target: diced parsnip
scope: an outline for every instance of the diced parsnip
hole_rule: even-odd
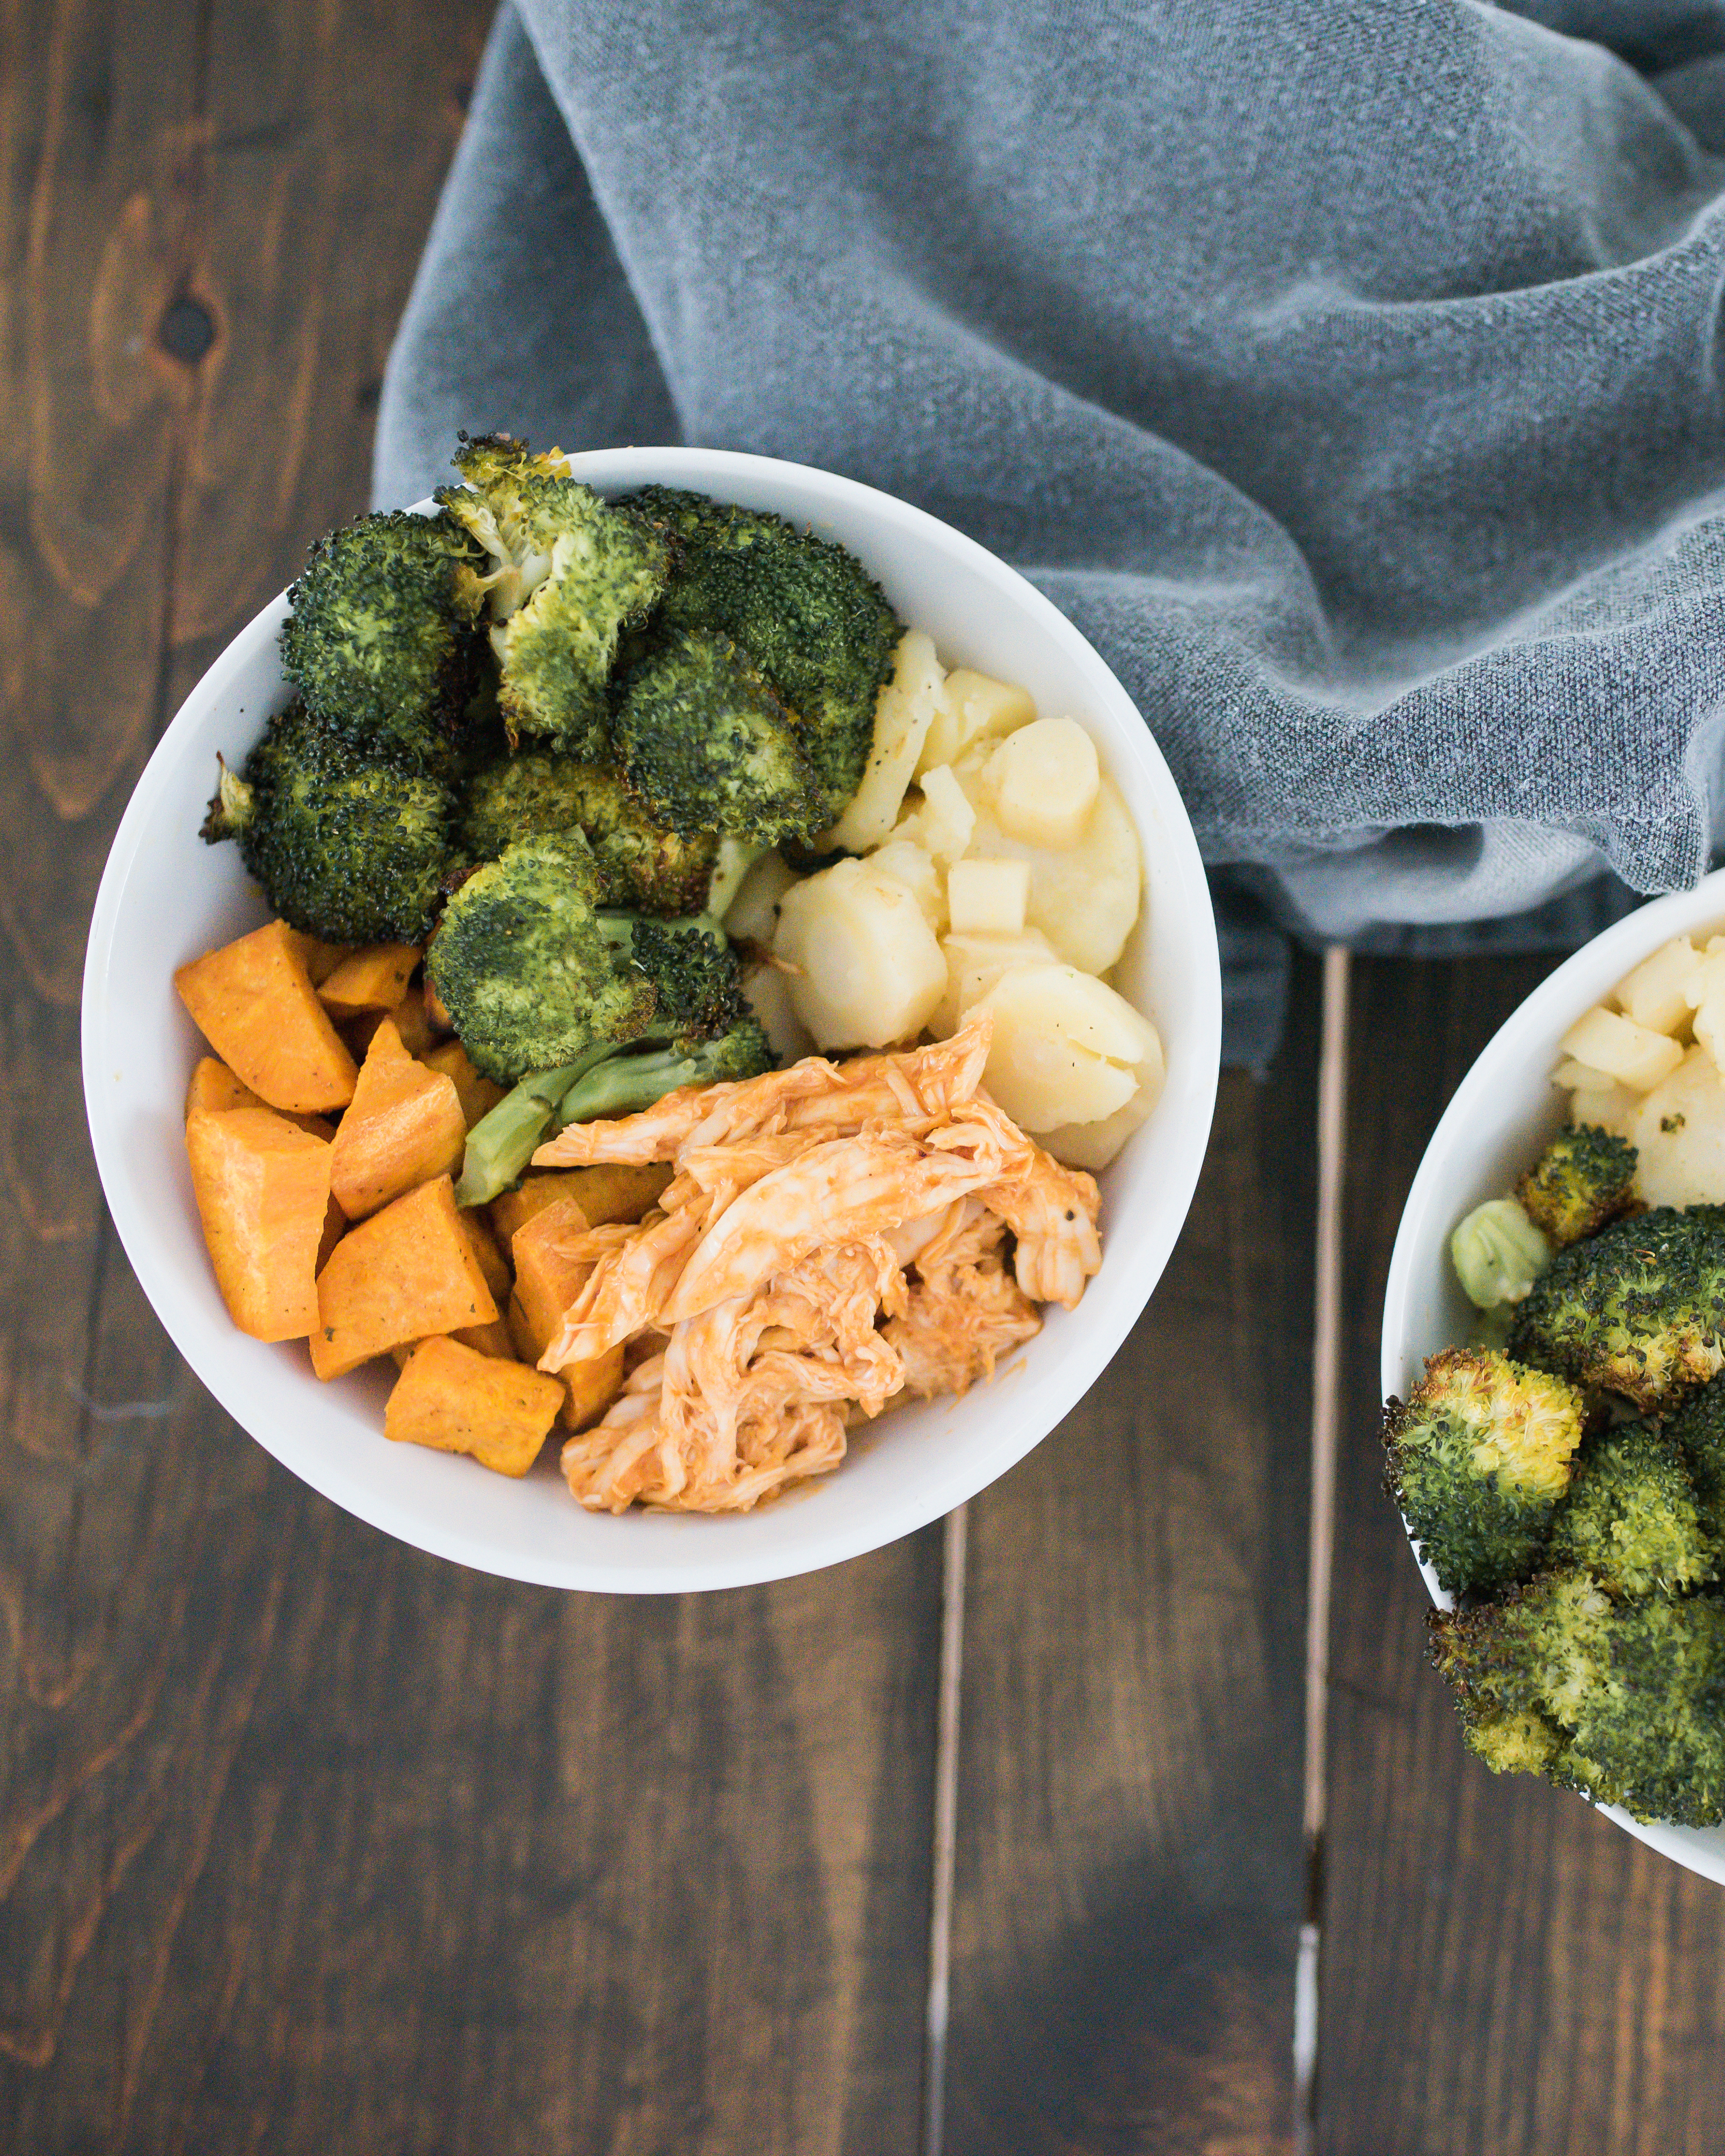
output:
[[[1159,1052],[1156,1030],[1111,988],[1070,966],[1043,964],[1009,969],[972,1009],[993,1018],[993,1033],[984,1073],[985,1087],[1007,1114],[1029,1132],[1050,1131],[1068,1124],[1098,1122],[1123,1109],[1137,1089],[1137,1068]]]
[[[1711,1054],[1700,1045],[1690,1050],[1673,1072],[1640,1099],[1620,1127],[1637,1149],[1635,1190],[1650,1206],[1716,1203],[1725,1188],[1725,1083]]]
[[[860,787],[829,837],[828,844],[855,854],[881,844],[891,833],[916,766],[927,733],[943,701],[945,671],[926,632],[911,629],[902,637],[896,650],[893,676],[881,689],[877,700],[873,742]]]
[[[314,1269],[329,1204],[331,1147],[268,1108],[259,1106],[218,1111],[195,1110],[187,1121],[185,1134],[194,1194],[218,1286],[236,1327],[255,1338],[274,1342],[311,1334],[319,1319]]]
[[[763,854],[751,865],[723,920],[726,934],[732,938],[770,946],[777,924],[779,901],[798,878],[776,850]]]
[[[328,975],[318,988],[319,998],[337,1019],[367,1010],[393,1011],[407,993],[408,983],[421,955],[418,945],[392,944],[371,947],[350,953]]]
[[[1094,803],[1077,845],[1060,853],[1028,845],[1004,833],[993,812],[983,773],[973,770],[957,772],[977,818],[968,851],[972,858],[1020,858],[1030,862],[1031,877],[1026,921],[1047,936],[1062,960],[1084,972],[1101,975],[1117,962],[1139,914],[1142,892],[1142,863],[1136,830],[1118,789],[1104,776],[1099,783]]]
[[[984,777],[993,795],[994,814],[1004,833],[1026,844],[1060,852],[1077,844],[1095,801],[1101,777],[1097,753],[1091,737],[1076,720],[1065,716],[1037,720],[1008,736],[993,753]]]
[[[1664,944],[1620,983],[1615,994],[1624,1012],[1635,1022],[1659,1033],[1675,1034],[1686,1022],[1701,996],[1688,993],[1696,985],[1704,962],[1688,937],[1679,937]]]
[[[953,864],[947,874],[947,890],[948,914],[952,932],[1018,934],[1024,929],[1030,872],[1027,861],[998,860],[963,860]]]
[[[1007,735],[1035,719],[1035,705],[1024,689],[966,669],[956,669],[946,677],[944,707],[937,713],[924,742],[917,775],[935,766],[953,763],[976,742]]]
[[[1599,1004],[1586,1013],[1563,1036],[1559,1046],[1566,1055],[1599,1070],[1618,1081],[1641,1092],[1647,1091],[1671,1072],[1682,1059],[1683,1050],[1676,1042]]]
[[[946,986],[946,968],[937,942],[911,891],[867,861],[848,859],[798,883],[782,901],[774,952],[792,968],[792,1004],[820,1049],[885,1046],[916,1037],[932,1014]]]
[[[963,856],[970,843],[975,824],[975,812],[960,782],[948,766],[940,765],[922,774],[921,801],[908,812],[896,828],[892,837],[916,843],[939,865],[944,867]]]
[[[174,973],[174,984],[192,1017],[219,1057],[242,1083],[270,1106],[288,1112],[316,1113],[343,1106],[352,1098],[357,1068],[314,991],[301,947],[304,940],[279,920],[182,967]]]
[[[421,1342],[410,1353],[385,1408],[384,1432],[388,1439],[470,1455],[483,1466],[514,1478],[526,1475],[536,1457],[562,1404],[565,1391],[558,1380],[516,1363],[501,1361],[451,1339],[432,1337]]]
[[[781,1065],[788,1065],[815,1052],[815,1042],[797,1014],[792,998],[792,979],[771,962],[764,962],[746,968],[742,979],[742,992],[766,1034],[770,1046]]]
[[[880,871],[893,876],[911,889],[937,937],[947,932],[948,918],[945,882],[932,856],[921,845],[896,835],[867,857]]]
[[[1154,1055],[1137,1068],[1137,1090],[1119,1111],[1095,1122],[1068,1124],[1040,1135],[1039,1142],[1063,1164],[1096,1173],[1107,1167],[1153,1110],[1165,1081],[1165,1067],[1159,1037]]]
[[[1038,931],[1027,929],[1016,935],[1006,936],[975,932],[948,935],[942,947],[947,970],[947,986],[929,1024],[935,1038],[947,1038],[957,1031],[965,1014],[1004,973],[1014,967],[1057,962],[1053,945]]]

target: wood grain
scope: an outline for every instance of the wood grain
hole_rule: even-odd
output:
[[[1268,1083],[1225,1074],[1210,1153],[1182,1243],[1133,1338],[1081,1407],[1027,1461],[971,1505],[946,2143],[952,2156],[1166,2151],[1259,2156],[1289,2145],[1294,1952],[1301,1911],[1300,1779],[1317,1009],[1316,968],[1301,964],[1291,1033]]]
[[[346,1518],[285,1476],[211,1405],[163,1338],[105,1223],[79,1106],[74,1006],[85,926],[112,828],[155,733],[213,654],[296,567],[309,537],[363,506],[377,388],[490,10],[489,0],[295,8],[198,0],[158,10],[27,0],[4,17],[0,130],[8,199],[0,372],[23,426],[0,441],[0,681],[10,753],[0,774],[5,1093],[1,1234],[10,1283],[0,1350],[0,2148],[59,2152],[267,2152],[870,2151],[914,2145],[919,2110],[939,1556],[934,1535],[809,1581],[681,1604],[575,1598],[495,1582],[418,1556]]]
[[[1380,1481],[1378,1322],[1389,1251],[1404,1195],[1431,1128],[1480,1046],[1550,965],[1530,960],[1426,967],[1389,961],[1356,962],[1347,1270],[1351,1286],[1334,1619],[1319,2146],[1327,2156],[1449,2156],[1460,2148],[1502,2156],[1698,2156],[1719,2146],[1725,2061],[1717,2038],[1725,2005],[1725,1902],[1717,1888],[1651,1855],[1574,1797],[1525,1778],[1496,1778],[1464,1753],[1444,1688],[1424,1661],[1425,1590]]]

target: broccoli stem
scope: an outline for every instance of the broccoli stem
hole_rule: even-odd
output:
[[[574,1122],[620,1117],[644,1111],[674,1090],[708,1082],[728,1055],[730,1036],[724,1036],[689,1051],[672,1046],[644,1053],[615,1053],[572,1083],[561,1096],[556,1112],[559,1130]]]
[[[570,1064],[525,1077],[468,1132],[462,1172],[454,1193],[458,1207],[471,1207],[490,1201],[517,1179],[542,1139],[567,1091],[613,1051],[613,1043],[601,1043]]]

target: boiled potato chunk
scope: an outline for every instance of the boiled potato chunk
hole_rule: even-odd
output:
[[[1698,989],[1692,993],[1703,966],[1702,957],[1686,937],[1673,938],[1657,950],[1620,982],[1615,993],[1624,1011],[1632,1020],[1658,1033],[1673,1034],[1687,1022],[1691,1010],[1702,998]]]
[[[973,1007],[973,1014],[986,1013],[994,1024],[983,1083],[1004,1111],[1028,1132],[1047,1132],[1067,1124],[1099,1122],[1123,1108],[1137,1090],[1137,1067],[1158,1051],[1155,1029],[1106,984],[1070,966],[1043,964],[1010,968]]]
[[[1077,845],[1096,797],[1101,773],[1095,744],[1083,727],[1069,716],[1037,720],[1007,737],[990,757],[984,778],[993,793],[995,819],[1007,835],[1029,844],[1060,851]]]
[[[880,1047],[915,1037],[931,1018],[946,988],[947,969],[937,942],[911,888],[866,860],[846,859],[796,885],[782,900],[774,953],[793,968],[791,1000],[797,1015],[821,1049]]]
[[[1559,1045],[1564,1053],[1636,1091],[1645,1091],[1671,1073],[1682,1059],[1682,1047],[1669,1038],[1600,1005],[1588,1011],[1564,1035]]]
[[[1062,1164],[1096,1173],[1108,1166],[1135,1131],[1147,1119],[1159,1096],[1165,1078],[1165,1067],[1159,1039],[1153,1055],[1137,1068],[1138,1089],[1121,1110],[1094,1122],[1069,1124],[1040,1134],[1039,1141]]]
[[[742,982],[742,993],[762,1028],[775,1056],[782,1065],[795,1062],[814,1052],[816,1044],[797,1015],[793,1002],[791,978],[771,963],[762,963],[745,969]]]
[[[974,858],[1015,858],[1028,860],[1032,870],[1026,922],[1047,936],[1061,959],[1082,971],[1101,975],[1116,963],[1139,915],[1142,886],[1142,864],[1136,830],[1119,790],[1103,776],[1077,844],[1061,853],[1030,846],[1006,834],[993,814],[983,774],[973,768],[956,773],[977,819],[968,851]]]
[[[1620,1127],[1637,1149],[1635,1188],[1650,1206],[1682,1206],[1702,1202],[1715,1203],[1725,1188],[1725,1083],[1711,1055],[1702,1047],[1691,1050],[1674,1071],[1646,1093]]]
[[[723,919],[726,932],[731,938],[770,946],[776,928],[778,906],[784,894],[798,879],[777,850],[769,850],[750,865]]]
[[[911,808],[896,828],[892,837],[916,844],[940,865],[948,865],[963,856],[969,845],[975,824],[975,813],[963,788],[950,767],[942,764],[923,774],[921,802]]]
[[[947,936],[942,946],[947,969],[947,988],[929,1024],[935,1038],[946,1038],[956,1032],[971,1006],[1011,968],[1056,962],[1055,948],[1040,932],[1028,929],[1013,936],[975,932]]]
[[[1024,690],[967,669],[956,669],[946,677],[944,700],[927,734],[918,762],[918,776],[935,766],[953,763],[978,742],[1004,737],[1035,719],[1034,704]]]
[[[978,932],[1017,935],[1024,930],[1029,886],[1029,865],[1025,861],[998,860],[961,860],[949,869],[947,886],[947,909],[952,928],[957,932]]]
[[[852,852],[862,852],[883,842],[891,832],[931,726],[942,705],[946,673],[926,632],[911,629],[901,639],[896,649],[893,676],[879,692],[873,742],[860,785],[828,839],[830,845]]]
[[[903,883],[913,891],[936,937],[946,934],[948,925],[947,895],[943,881],[932,856],[922,847],[896,834],[869,856],[876,869]]]

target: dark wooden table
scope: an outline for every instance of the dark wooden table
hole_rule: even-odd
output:
[[[1377,1315],[1394,1224],[1424,1140],[1470,1058],[1542,968],[1302,961],[1288,1040],[1267,1080],[1227,1075],[1197,1207],[1155,1303],[1103,1383],[1044,1447],[953,1521],[837,1571],[764,1589],[664,1603],[566,1596],[475,1576],[399,1548],[302,1489],[218,1412],[170,1350],[112,1237],[93,1173],[80,1097],[76,1013],[84,932],[109,839],[153,738],[223,642],[295,570],[307,538],[362,506],[380,373],[478,58],[486,7],[17,2],[0,23],[6,222],[0,329],[0,691],[4,702],[4,1431],[0,1478],[0,2149],[40,2156],[1065,2156],[1713,2152],[1724,2144],[1721,1898],[1561,1794],[1471,1764],[1421,1654],[1422,1591],[1377,1479]]]

